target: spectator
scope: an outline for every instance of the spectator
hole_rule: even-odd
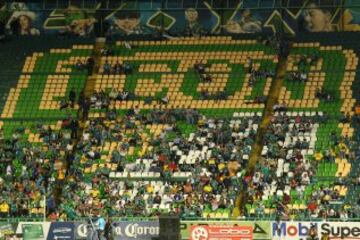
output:
[[[87,60],[86,67],[87,67],[88,75],[90,76],[92,74],[95,63],[95,60],[91,57],[90,56]]]
[[[74,89],[70,89],[72,90],[69,92],[69,100],[71,108],[74,108],[75,107],[76,97],[76,93]]]
[[[103,70],[104,74],[110,74],[111,72],[111,66],[107,60],[106,59],[105,65],[104,63]]]
[[[4,200],[2,200],[4,199],[0,200],[0,218],[5,218],[9,217],[9,207],[8,203]]]
[[[80,59],[78,59],[75,65],[75,68],[79,71],[83,70],[84,69],[84,65]]]

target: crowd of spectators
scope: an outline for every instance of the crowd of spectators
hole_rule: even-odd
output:
[[[83,71],[86,70],[88,75],[90,75],[92,74],[95,63],[94,59],[92,57],[88,57],[90,58],[87,58],[86,62],[84,62],[80,59],[79,58],[75,64],[75,70],[79,71]]]
[[[334,101],[334,98],[332,93],[328,91],[325,91],[321,89],[317,89],[315,94],[317,98],[324,100],[325,102],[329,102]]]
[[[68,118],[62,122],[52,125],[39,123],[33,125],[28,128],[21,123],[14,128],[10,136],[6,136],[4,129],[0,129],[0,190],[1,194],[0,199],[0,217],[42,217],[46,214],[50,214],[56,208],[56,199],[54,195],[59,182],[63,181],[65,177],[65,167],[67,162],[68,152],[72,150],[73,146],[73,141],[70,133],[67,129]],[[47,208],[45,213],[45,198]]]
[[[91,119],[86,122],[84,131],[74,150],[74,141],[77,137],[78,128],[77,121],[73,119],[64,119],[59,127],[37,124],[30,131],[39,134],[40,142],[35,143],[28,140],[29,130],[19,125],[10,137],[1,136],[0,190],[2,194],[0,201],[0,217],[32,216],[36,217],[44,214],[44,195],[47,200],[47,213],[51,219],[69,220],[94,214],[105,214],[111,216],[155,216],[165,212],[177,213],[184,217],[229,217],[234,206],[234,202],[240,191],[247,191],[247,204],[254,207],[245,212],[245,216],[263,216],[271,214],[283,219],[311,217],[332,218],[346,218],[360,216],[359,209],[346,202],[346,197],[342,190],[352,184],[360,185],[360,178],[352,179],[340,175],[333,181],[323,181],[316,176],[320,162],[335,163],[338,158],[354,162],[358,147],[354,141],[346,137],[339,137],[334,132],[328,136],[332,147],[324,151],[315,147],[317,130],[320,123],[325,125],[328,120],[328,114],[321,112],[316,114],[291,116],[285,111],[276,112],[263,138],[262,156],[252,176],[245,175],[244,171],[261,117],[255,113],[249,117],[232,119],[208,117],[193,109],[158,110],[142,113],[136,108],[121,115],[113,109],[105,108],[107,113],[103,117]],[[64,184],[59,206],[56,206],[54,194],[57,181]],[[94,108],[98,99],[109,98],[105,93],[97,93],[89,100]],[[347,123],[352,121],[351,117],[344,115],[338,122]],[[67,176],[62,164],[70,166]],[[114,99],[122,98],[120,93]]]
[[[80,107],[86,117],[89,109],[104,110],[100,117],[86,120],[82,135],[78,136],[79,124],[76,119],[65,119],[59,127],[37,124],[30,130],[39,135],[38,142],[29,141],[29,130],[20,125],[9,138],[0,134],[0,217],[43,216],[46,201],[48,218],[56,220],[72,220],[93,215],[106,215],[110,217],[155,216],[165,213],[175,213],[183,217],[226,218],[230,217],[237,198],[242,191],[246,196],[245,216],[263,217],[268,214],[274,215],[279,219],[332,218],[360,217],[360,209],[346,201],[346,191],[351,184],[360,185],[360,177],[352,179],[340,174],[330,181],[319,178],[317,171],[321,163],[336,163],[337,159],[344,159],[354,163],[359,148],[354,140],[333,133],[328,136],[332,148],[324,150],[316,148],[317,132],[320,123],[325,125],[329,118],[326,113],[304,116],[289,117],[286,105],[274,104],[275,115],[264,133],[262,155],[252,174],[246,174],[245,171],[261,118],[260,114],[236,118],[220,118],[205,116],[195,109],[153,110],[143,113],[136,107],[120,114],[113,106],[115,101],[126,101],[134,98],[133,93],[124,91],[120,92],[115,88],[108,92],[104,91],[95,92],[88,100],[82,94],[77,98],[75,91],[71,90],[67,99],[63,100],[61,109]],[[319,57],[315,56],[300,56],[298,63],[300,71],[290,73],[291,80],[305,83],[307,79],[306,68],[318,61]],[[260,78],[274,77],[274,72],[265,70],[261,71],[253,68],[252,59],[248,58],[249,87],[253,87]],[[107,60],[103,65],[103,74],[132,74],[132,65],[118,62],[111,66]],[[267,44],[273,45],[281,56],[287,56],[286,42],[281,36],[263,40]],[[212,83],[212,76],[204,70],[208,66],[198,63],[193,66],[203,83]],[[201,93],[202,99],[227,99],[227,93],[223,92],[213,95],[205,91]],[[91,75],[94,63],[90,58],[87,63],[77,62],[75,67],[79,70],[87,69]],[[331,93],[318,88],[316,97],[330,102],[333,98]],[[113,54],[112,49],[104,48],[101,54],[108,57]],[[345,114],[338,122],[349,123],[353,120]],[[60,183],[62,191],[59,200],[55,194]],[[258,96],[255,101],[266,102],[266,97]],[[155,99],[161,104],[167,104],[166,98]],[[153,99],[149,96],[144,103],[150,103]]]
[[[113,87],[110,91],[106,90],[95,91],[88,100],[88,108],[95,109],[110,110],[114,111],[113,107],[114,103],[123,101],[134,100],[136,99],[134,92],[120,91]],[[167,96],[149,96],[144,99],[144,104],[151,104],[153,101],[157,103],[159,107],[167,104],[169,100]],[[223,98],[228,94],[221,92],[217,94],[211,95],[211,99],[215,99]],[[129,112],[137,111],[140,109],[129,109]],[[84,104],[80,104],[80,106]]]
[[[316,67],[316,65],[321,59],[318,55],[314,54],[310,55],[296,55],[294,64],[296,65],[297,69],[296,71],[293,71],[288,74],[288,79],[293,82],[306,83],[308,80],[308,73],[307,73],[312,66]]]
[[[316,176],[318,166],[321,162],[334,163],[338,158],[354,161],[356,146],[355,142],[345,137],[339,137],[334,132],[329,135],[332,148],[325,151],[316,148],[316,135],[319,123],[324,124],[329,121],[327,113],[319,112],[309,115],[290,116],[286,111],[277,111],[264,135],[262,157],[251,176],[244,173],[261,116],[257,114],[240,118],[222,118],[208,117],[193,109],[157,110],[142,113],[136,108],[120,114],[114,109],[100,107],[106,110],[102,117],[87,120],[82,136],[78,136],[78,122],[74,119],[64,119],[59,127],[37,124],[30,130],[37,133],[41,142],[34,143],[28,140],[29,129],[19,126],[10,137],[1,136],[0,190],[3,194],[0,200],[0,217],[15,216],[42,216],[44,212],[44,195],[47,200],[47,213],[51,219],[69,220],[94,214],[114,216],[156,216],[165,212],[177,213],[184,217],[229,217],[234,206],[234,202],[240,191],[247,191],[247,205],[252,205],[252,209],[246,208],[245,216],[264,216],[271,213],[282,219],[289,219],[299,217],[345,218],[359,216],[359,209],[349,205],[342,190],[351,184],[360,185],[360,179],[349,179],[341,175],[333,181],[323,181]],[[91,107],[96,108],[98,102],[122,100],[124,93],[108,94],[102,92],[96,93],[89,99]],[[54,190],[57,182],[63,183],[61,199],[55,205]],[[338,122],[347,123],[352,121],[351,117],[344,115]],[[68,165],[68,171],[66,176],[63,164]],[[80,139],[75,146],[74,141],[79,137]]]
[[[333,133],[328,136],[331,143],[331,148],[326,150],[316,148],[316,133],[320,123],[325,124],[328,120],[327,114],[317,114],[313,116],[303,116],[289,117],[285,112],[277,113],[271,121],[270,125],[265,134],[263,140],[264,147],[262,151],[262,157],[248,181],[247,190],[247,201],[246,216],[259,216],[272,215],[280,219],[329,218],[344,218],[360,216],[360,209],[345,200],[348,188],[353,183],[352,178],[345,176],[340,172],[336,178],[323,179],[316,174],[320,163],[336,163],[337,159],[346,159],[350,162],[355,162],[355,152],[358,147],[354,141],[346,137],[339,137]]]
[[[132,73],[133,71],[133,67],[129,64],[125,62],[126,63],[121,63],[118,61],[113,65],[112,65],[107,61],[106,60],[103,66],[103,73],[106,74],[115,74],[113,75],[125,74],[127,75]]]
[[[75,157],[70,168],[60,205],[57,214],[60,218],[69,219],[81,216],[85,217],[91,214],[105,213],[111,216],[155,216],[163,212],[175,212],[184,217],[229,217],[236,198],[242,185],[241,181],[244,168],[247,163],[257,128],[260,121],[260,116],[236,119],[221,119],[206,117],[195,110],[156,110],[146,113],[129,112],[122,117],[108,112],[105,118],[97,118],[88,121],[80,141],[77,146]],[[123,179],[116,178],[119,173]]]

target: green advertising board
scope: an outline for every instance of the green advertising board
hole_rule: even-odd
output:
[[[14,229],[12,225],[12,224],[6,222],[2,222],[1,224],[0,222],[0,240],[4,240],[7,235],[9,235],[14,234]]]
[[[181,221],[180,227],[181,229],[181,235],[183,240],[187,240],[190,239],[190,230],[191,226],[246,226],[251,226],[253,230],[253,239],[256,240],[270,240],[271,238],[271,230],[271,226],[270,222],[266,221]]]
[[[44,235],[43,228],[42,224],[24,224],[22,225],[23,235],[23,240],[42,240],[44,239]]]

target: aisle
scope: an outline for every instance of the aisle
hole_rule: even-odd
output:
[[[277,69],[276,75],[271,85],[269,95],[265,104],[265,108],[263,114],[262,121],[258,129],[256,137],[249,159],[247,170],[248,174],[253,172],[259,158],[260,159],[263,146],[262,140],[268,126],[269,126],[271,118],[273,115],[273,108],[276,103],[280,93],[281,88],[283,85],[284,78],[286,73],[286,58],[280,60]],[[233,217],[238,218],[236,217],[241,216],[245,206],[246,198],[246,192],[241,192],[236,201],[235,206],[233,213]]]
[[[90,97],[91,95],[94,91],[95,87],[96,77],[99,71],[99,66],[101,55],[101,50],[105,45],[105,39],[98,39],[95,44],[94,50],[92,56],[91,56],[94,60],[94,66],[92,74],[87,77],[83,91],[86,98]],[[76,152],[78,143],[81,139],[83,135],[84,127],[87,120],[87,116],[83,117],[82,115],[82,111],[79,109],[77,113],[77,120],[79,125],[77,133],[77,137],[73,142],[73,149],[71,153],[74,157]],[[62,202],[60,200],[62,195],[63,187],[65,185],[58,185],[54,190],[54,195],[57,202],[58,203]],[[65,165],[66,173],[68,173],[72,163],[64,162],[63,164]]]

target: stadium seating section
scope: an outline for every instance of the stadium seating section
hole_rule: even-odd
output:
[[[64,150],[60,151],[60,148],[55,146],[58,143],[65,146],[65,147],[71,143],[70,135],[62,127],[62,122],[44,121],[17,121],[5,122],[1,121],[1,144],[0,148],[2,161],[0,165],[1,181],[0,187],[2,194],[2,199],[8,203],[10,208],[7,215],[15,217],[43,217],[45,204],[44,197],[49,199],[56,187],[56,182],[65,180],[66,167],[64,164],[66,155]],[[50,127],[53,131],[48,131]]]
[[[77,154],[78,161],[73,164],[74,172],[80,172],[75,181],[70,183],[69,188],[73,190],[75,195],[80,191],[85,191],[81,202],[91,201],[92,205],[88,206],[87,211],[78,214],[85,217],[92,208],[96,209],[102,204],[108,207],[115,206],[110,210],[114,216],[152,216],[160,212],[168,212],[178,208],[183,210],[182,215],[189,217],[204,217],[227,218],[231,215],[238,189],[237,174],[242,170],[240,166],[245,166],[251,150],[251,146],[261,117],[261,113],[253,113],[248,117],[235,117],[231,119],[217,121],[213,118],[207,118],[201,115],[197,126],[189,126],[181,113],[170,112],[166,123],[160,122],[161,115],[150,116],[146,115],[136,118],[125,118],[104,122],[98,122],[94,120],[88,122]],[[214,197],[222,201],[221,208],[212,210],[211,202]],[[88,139],[98,139],[100,132],[108,134],[100,143]],[[73,201],[72,191],[67,191],[66,199]],[[226,144],[225,149],[218,147],[222,141]],[[104,190],[104,186],[108,185],[113,191]],[[209,195],[206,199],[202,202],[202,195]],[[176,195],[176,202],[171,199],[171,195]],[[159,196],[164,198],[159,202],[155,199]],[[188,188],[197,183],[196,189]],[[109,178],[104,178],[101,174],[105,174]],[[135,211],[131,213],[126,210]]]
[[[59,101],[66,96],[72,89],[78,93],[84,88],[87,75],[86,71],[79,71],[75,69],[75,64],[77,59],[86,60],[92,53],[93,45],[85,44],[76,45],[74,42],[81,42],[85,40],[73,40],[61,39],[51,37],[35,39],[19,39],[9,43],[9,47],[4,49],[3,62],[9,63],[1,66],[2,72],[1,81],[3,101],[1,118],[18,118],[23,119],[50,118],[57,119],[66,116],[65,112],[59,110]],[[76,115],[76,110],[71,110],[69,114]],[[24,61],[23,65],[19,67],[19,63],[15,61]],[[19,59],[19,56],[23,56],[27,54],[25,58]],[[53,49],[51,46],[57,46]]]
[[[213,109],[245,109],[249,111],[254,111],[265,108],[263,104],[253,102],[257,96],[267,96],[272,81],[272,77],[260,79],[254,86],[249,86],[249,75],[247,71],[249,58],[253,59],[253,67],[257,70],[275,70],[277,59],[273,49],[258,43],[254,40],[235,40],[225,37],[207,38],[199,40],[187,38],[162,42],[158,41],[149,41],[129,42],[134,47],[130,50],[125,48],[123,42],[117,42],[113,56],[101,57],[100,73],[97,77],[96,90],[108,90],[114,86],[120,90],[134,93],[136,98],[131,101],[114,103],[117,109],[128,109],[137,105],[140,109],[151,109],[156,107],[158,103],[145,104],[145,97],[160,97],[167,96],[170,102],[164,107],[169,109],[180,108]],[[103,66],[106,62],[111,65],[127,63],[134,67],[135,72],[129,76],[121,75],[103,75]],[[202,63],[208,66],[206,70],[212,77],[211,83],[201,82],[199,77],[192,67],[197,63]],[[218,101],[211,99],[201,101],[201,93],[204,89],[212,96],[224,91],[229,96],[227,100]]]
[[[53,217],[63,219],[86,217],[91,213],[106,213],[115,217],[156,216],[161,213],[176,212],[185,218],[231,218],[236,208],[242,208],[247,218],[274,218],[278,216],[288,219],[297,219],[340,216],[359,217],[360,211],[352,203],[359,201],[360,187],[359,171],[360,112],[355,109],[359,100],[360,80],[358,74],[358,39],[346,40],[335,34],[313,34],[311,38],[300,36],[292,42],[287,59],[279,65],[278,55],[272,47],[251,39],[235,39],[228,37],[181,38],[163,41],[119,41],[112,47],[113,53],[108,56],[99,56],[97,73],[89,77],[87,71],[75,67],[78,60],[84,63],[95,54],[95,44],[84,40],[64,40],[52,39],[32,41],[21,39],[29,44],[19,48],[9,45],[0,60],[9,62],[0,68],[5,73],[0,76],[1,112],[0,124],[1,134],[0,192],[9,193],[4,199],[10,206],[8,216],[38,217],[44,213],[44,195],[48,200],[55,196],[58,204],[46,212]],[[72,89],[78,97],[88,84],[94,93],[90,98],[92,103],[89,115],[81,120],[78,114],[80,106],[61,108],[62,101],[67,100]],[[270,117],[264,114],[266,98],[277,96],[277,106],[285,107],[281,111],[275,110]],[[131,73],[111,74],[105,72],[105,65],[113,66],[118,63],[131,66]],[[261,151],[253,171],[247,171],[253,153],[256,136],[260,136]],[[105,108],[96,102],[108,99],[113,90],[120,93],[128,92],[128,100],[112,99]],[[211,82],[203,82],[193,67],[200,63],[206,65],[205,72],[211,76]],[[278,72],[285,72],[282,88],[270,91]],[[265,77],[260,75],[254,82],[249,71],[250,64],[255,71],[273,73]],[[74,118],[81,122],[79,130],[71,131]],[[303,81],[292,78],[297,71],[307,78]],[[242,196],[243,206],[237,205]]]

